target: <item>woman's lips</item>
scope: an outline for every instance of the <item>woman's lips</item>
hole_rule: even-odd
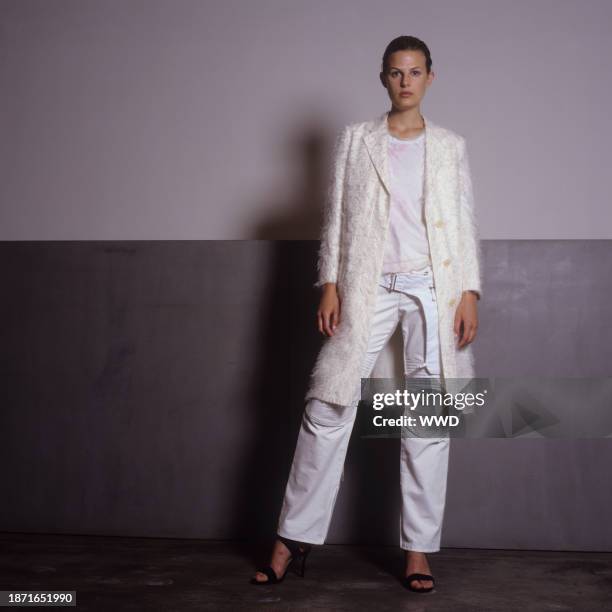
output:
[[[401,97],[407,97],[412,95],[412,93],[410,92],[405,92],[400,94]]]

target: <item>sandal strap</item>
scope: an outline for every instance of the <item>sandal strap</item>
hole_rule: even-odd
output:
[[[414,580],[429,580],[433,582],[435,582],[433,576],[431,575],[419,573],[413,573],[406,577],[405,579],[408,583]]]
[[[261,581],[262,583],[267,584],[267,583],[272,584],[279,582],[278,578],[275,572],[271,566],[269,566],[256,570],[264,574],[268,577],[268,581],[265,582]]]
[[[289,549],[293,558],[299,557],[303,555],[310,549],[310,545],[306,544],[302,544],[298,542],[285,537],[281,536],[277,534],[277,538]],[[301,550],[302,547],[305,550]]]

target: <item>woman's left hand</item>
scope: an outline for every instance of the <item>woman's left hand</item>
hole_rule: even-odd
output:
[[[456,348],[461,348],[466,345],[471,343],[475,339],[478,325],[477,302],[478,298],[476,294],[470,291],[464,291],[460,303],[457,308],[454,321],[454,329],[455,337],[460,340]]]

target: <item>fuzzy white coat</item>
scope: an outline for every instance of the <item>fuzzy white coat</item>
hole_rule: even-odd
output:
[[[382,271],[390,208],[390,181],[387,156],[388,111],[374,120],[347,125],[336,140],[332,173],[324,211],[323,225],[317,265],[318,279],[315,286],[335,281],[341,304],[341,321],[333,336],[325,338],[312,372],[306,400],[313,397],[335,404],[348,405],[360,400],[362,363],[367,348],[379,277]],[[443,389],[455,393],[474,375],[471,345],[458,349],[453,330],[456,309],[465,290],[475,290],[481,297],[480,245],[475,221],[472,185],[465,138],[449,129],[436,125],[422,114],[425,124],[425,154],[424,209],[437,301]]]

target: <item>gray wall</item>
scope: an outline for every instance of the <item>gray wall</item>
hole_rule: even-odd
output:
[[[468,138],[479,223],[485,246],[486,299],[481,303],[481,327],[475,349],[481,375],[607,376],[612,342],[609,320],[612,217],[605,164],[612,127],[607,106],[611,90],[609,25],[612,7],[606,0],[515,2],[476,0],[422,2],[388,1],[180,0],[0,0],[0,272],[3,283],[0,332],[3,390],[0,457],[4,498],[0,508],[0,529],[218,538],[269,534],[274,527],[303,408],[302,399],[320,340],[314,329],[316,294],[312,289],[318,233],[331,139],[343,124],[373,117],[388,109],[388,97],[376,78],[384,46],[398,34],[416,34],[431,46],[436,77],[421,109],[430,119]],[[610,550],[612,533],[599,518],[611,502],[606,470],[612,450],[603,440],[454,440],[444,545]],[[396,541],[397,455],[392,443],[355,438],[329,541]],[[381,368],[392,353],[391,344],[381,357]]]
[[[344,123],[372,118],[388,108],[388,97],[377,78],[385,45],[398,34],[414,34],[427,41],[433,56],[435,79],[421,107],[432,120],[467,137],[483,239],[612,238],[612,212],[605,166],[612,129],[609,113],[612,3],[607,0],[539,0],[535,1],[443,0],[410,3],[405,0],[254,0],[0,0],[0,240],[317,239],[321,176],[328,168],[316,151],[328,152],[333,133]],[[288,220],[281,232],[260,222],[273,217]]]
[[[3,484],[0,525],[1,530],[214,538],[262,537],[274,531],[304,405],[302,399],[321,338],[314,326],[318,292],[313,289],[317,243],[306,241],[8,242],[0,244],[0,271],[5,295],[0,304],[3,405],[0,415],[0,480]],[[452,440],[448,498],[442,546],[547,549],[612,550],[612,526],[602,518],[612,502],[608,471],[612,455],[610,439]],[[481,326],[475,346],[480,376],[609,376],[612,334],[606,315],[612,294],[612,241],[484,241],[486,299],[481,302]],[[357,424],[349,449],[346,472],[328,542],[370,542],[396,544],[399,506],[398,440],[364,439]]]

